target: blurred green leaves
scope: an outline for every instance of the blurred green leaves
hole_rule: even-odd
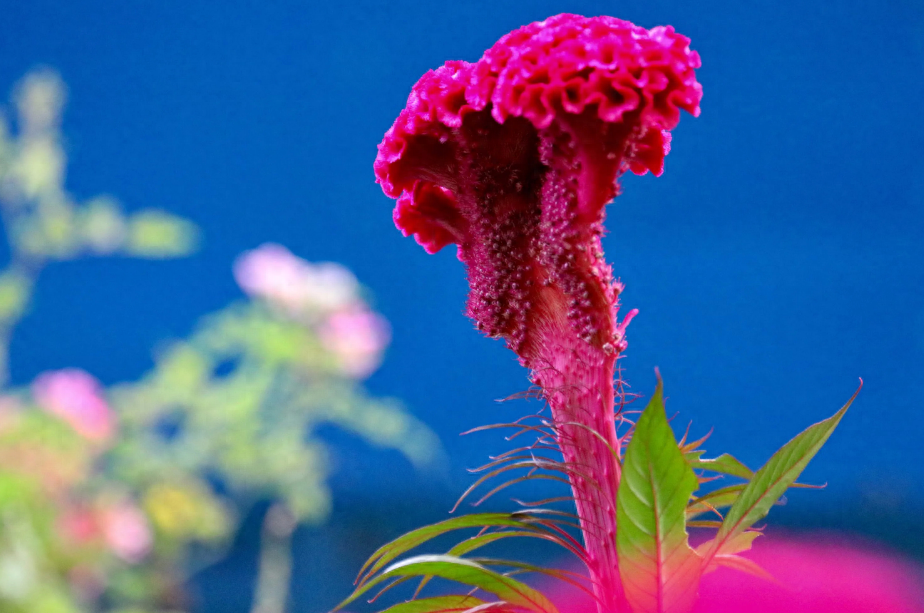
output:
[[[63,83],[54,72],[45,70],[30,74],[18,85],[15,97],[17,131],[0,115],[0,201],[14,257],[28,260],[31,269],[51,260],[63,260],[92,255],[113,255],[157,259],[183,257],[194,252],[198,244],[198,229],[192,222],[158,209],[150,209],[127,213],[112,196],[97,196],[81,203],[64,188],[67,158],[60,126],[66,95]]]
[[[32,281],[28,276],[15,270],[8,270],[0,275],[0,321],[15,320],[23,315],[28,304],[32,287]]]
[[[182,258],[198,249],[201,234],[193,222],[160,209],[132,210],[105,193],[82,201],[65,189],[67,154],[60,123],[67,93],[58,75],[46,70],[29,74],[15,89],[12,114],[0,112],[0,214],[10,251],[10,262],[0,273],[0,610],[4,613],[68,613],[101,608],[122,613],[152,613],[173,610],[187,574],[221,555],[251,504],[262,499],[274,499],[275,516],[288,518],[284,530],[271,529],[273,559],[284,558],[295,522],[317,524],[326,520],[332,504],[327,480],[334,468],[333,452],[317,432],[322,425],[335,425],[355,433],[374,446],[399,450],[415,468],[434,467],[440,459],[439,443],[432,432],[394,400],[373,398],[362,387],[362,379],[378,366],[389,339],[387,323],[367,305],[353,273],[334,263],[309,264],[276,244],[246,253],[235,265],[235,276],[248,297],[201,319],[189,337],[164,343],[156,353],[153,368],[135,380],[104,389],[90,374],[73,368],[45,373],[26,387],[7,386],[9,336],[28,308],[43,269],[58,262],[88,257]],[[287,575],[264,583],[279,591],[287,589]],[[285,593],[272,598],[285,603]]]
[[[198,229],[194,224],[180,217],[158,210],[150,210],[137,213],[127,219],[127,234],[125,242],[125,253],[136,257],[157,258],[183,257],[195,251],[198,241]]]

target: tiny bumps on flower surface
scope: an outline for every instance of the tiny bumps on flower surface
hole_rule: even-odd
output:
[[[624,348],[624,325],[616,320],[617,298],[622,286],[614,281],[600,244],[604,207],[618,192],[617,178],[626,171],[661,174],[670,141],[669,130],[677,125],[681,109],[698,116],[702,89],[693,72],[701,64],[688,39],[667,26],[649,30],[615,18],[563,14],[520,28],[503,37],[476,62],[452,61],[424,75],[413,88],[405,107],[380,145],[374,172],[385,194],[398,200],[393,216],[398,227],[431,254],[454,242],[467,269],[471,289],[467,313],[486,334],[505,338],[528,366],[537,355],[531,330],[542,327],[542,320],[562,312],[578,336],[612,352]]]
[[[588,570],[602,611],[625,610],[617,567],[615,503],[621,468],[619,458],[624,442],[615,428],[615,361],[626,346],[625,330],[636,311],[619,318],[619,296],[623,288],[604,257],[602,242],[605,207],[619,192],[618,180],[625,172],[662,174],[671,135],[682,110],[698,116],[702,90],[694,74],[701,61],[686,39],[667,26],[649,30],[615,18],[563,14],[524,26],[500,38],[475,64],[455,60],[425,74],[412,88],[408,101],[379,146],[373,170],[386,196],[397,199],[393,219],[404,236],[414,236],[429,254],[455,243],[470,285],[466,312],[485,335],[504,339],[528,369],[552,411],[550,424],[571,486],[583,536]]]

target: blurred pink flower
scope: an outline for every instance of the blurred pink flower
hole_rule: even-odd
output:
[[[727,568],[720,568],[702,579],[699,598],[691,613],[924,613],[924,593],[922,589],[922,569],[911,563],[872,549],[817,539],[798,540],[777,536],[770,536],[758,540],[747,557],[755,561],[775,578],[773,582]],[[588,596],[563,589],[549,594],[560,606],[561,613],[592,613],[597,609]]]
[[[142,560],[150,551],[153,544],[153,539],[149,524],[144,514],[131,502],[123,501],[103,510],[101,516],[102,531],[107,544],[115,555],[130,563],[136,563]]]
[[[366,309],[364,305],[355,305],[348,309],[336,312],[326,319],[320,330],[320,338],[325,347],[336,355],[342,368],[348,375],[360,378],[370,375],[380,364],[383,351],[390,341],[390,326],[382,316]]]
[[[97,540],[100,535],[100,528],[96,515],[92,509],[84,505],[70,504],[65,506],[57,519],[57,530],[62,539],[72,545],[83,546],[90,544]]]
[[[113,435],[115,430],[115,416],[102,394],[102,387],[96,378],[83,370],[71,368],[57,371],[50,371],[37,376],[32,385],[32,390],[35,400],[42,408],[64,420],[80,434],[89,440],[100,442],[108,441]]]
[[[752,555],[748,556],[768,571],[779,583],[773,583],[724,568],[704,577],[700,590],[700,598],[693,613],[924,613],[924,594],[921,590],[921,570],[897,558],[872,550],[817,540],[796,541],[771,537],[764,542],[758,542]]]
[[[336,263],[326,263],[312,264],[296,256],[282,245],[267,243],[238,257],[233,268],[235,278],[240,287],[250,296],[264,299],[292,313],[298,313],[308,309],[327,311],[341,308],[354,300],[358,290],[358,282],[350,271]]]

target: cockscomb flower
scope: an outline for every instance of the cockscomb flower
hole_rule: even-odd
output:
[[[398,199],[394,215],[397,226],[432,253],[451,243],[458,244],[459,258],[467,265],[471,290],[467,312],[488,335],[504,337],[529,366],[540,351],[547,321],[564,314],[574,334],[598,347],[621,348],[623,333],[614,316],[619,284],[614,284],[600,247],[604,206],[618,193],[617,179],[624,171],[661,173],[670,138],[667,131],[677,124],[681,108],[698,115],[701,90],[693,71],[700,63],[688,40],[667,27],[646,30],[615,18],[561,15],[520,28],[499,40],[476,64],[454,61],[424,75],[413,88],[406,106],[380,145],[374,169],[385,194]]]
[[[50,413],[64,420],[76,431],[87,439],[96,442],[107,442],[114,435],[116,426],[115,415],[103,395],[102,386],[96,378],[81,369],[70,368],[56,371],[49,371],[38,376],[32,384],[32,392],[37,404]]]
[[[476,62],[451,61],[423,76],[412,89],[407,104],[380,145],[374,172],[385,194],[398,200],[393,215],[398,228],[433,253],[454,242],[467,271],[470,289],[466,312],[486,335],[503,338],[529,369],[552,409],[559,444],[565,462],[582,470],[570,475],[595,589],[606,611],[621,607],[615,540],[615,503],[620,466],[610,451],[622,449],[614,424],[614,374],[616,357],[626,347],[625,328],[635,311],[620,320],[617,315],[621,284],[614,279],[601,247],[606,204],[619,193],[618,178],[625,172],[660,174],[681,109],[698,116],[702,90],[693,73],[701,62],[685,38],[668,26],[648,30],[614,18],[564,14],[525,26],[503,37]]]

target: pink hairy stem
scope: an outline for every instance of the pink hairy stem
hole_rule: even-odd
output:
[[[701,88],[693,73],[700,60],[685,38],[666,26],[648,30],[614,18],[559,15],[521,28],[503,37],[476,63],[453,61],[424,75],[413,88],[407,104],[380,145],[374,171],[385,193],[398,200],[393,217],[398,228],[433,253],[454,242],[471,284],[466,312],[485,335],[503,339],[516,352],[551,408],[557,441],[565,461],[581,469],[569,475],[601,613],[626,611],[618,572],[615,541],[615,502],[619,479],[619,442],[614,423],[614,364],[626,345],[625,328],[635,311],[618,321],[620,283],[614,280],[601,245],[606,204],[618,194],[618,178],[626,171],[660,174],[680,109],[698,115]]]
[[[578,516],[581,523],[587,557],[586,562],[602,612],[610,613],[626,610],[619,580],[616,547],[616,496],[620,475],[620,466],[617,456],[620,444],[615,431],[613,404],[614,400],[613,375],[616,356],[614,352],[608,354],[583,341],[576,342],[565,328],[557,338],[546,338],[545,343],[554,361],[539,373],[534,374],[543,387],[557,427],[557,440],[565,462],[583,466],[588,480],[576,474],[569,475]]]

